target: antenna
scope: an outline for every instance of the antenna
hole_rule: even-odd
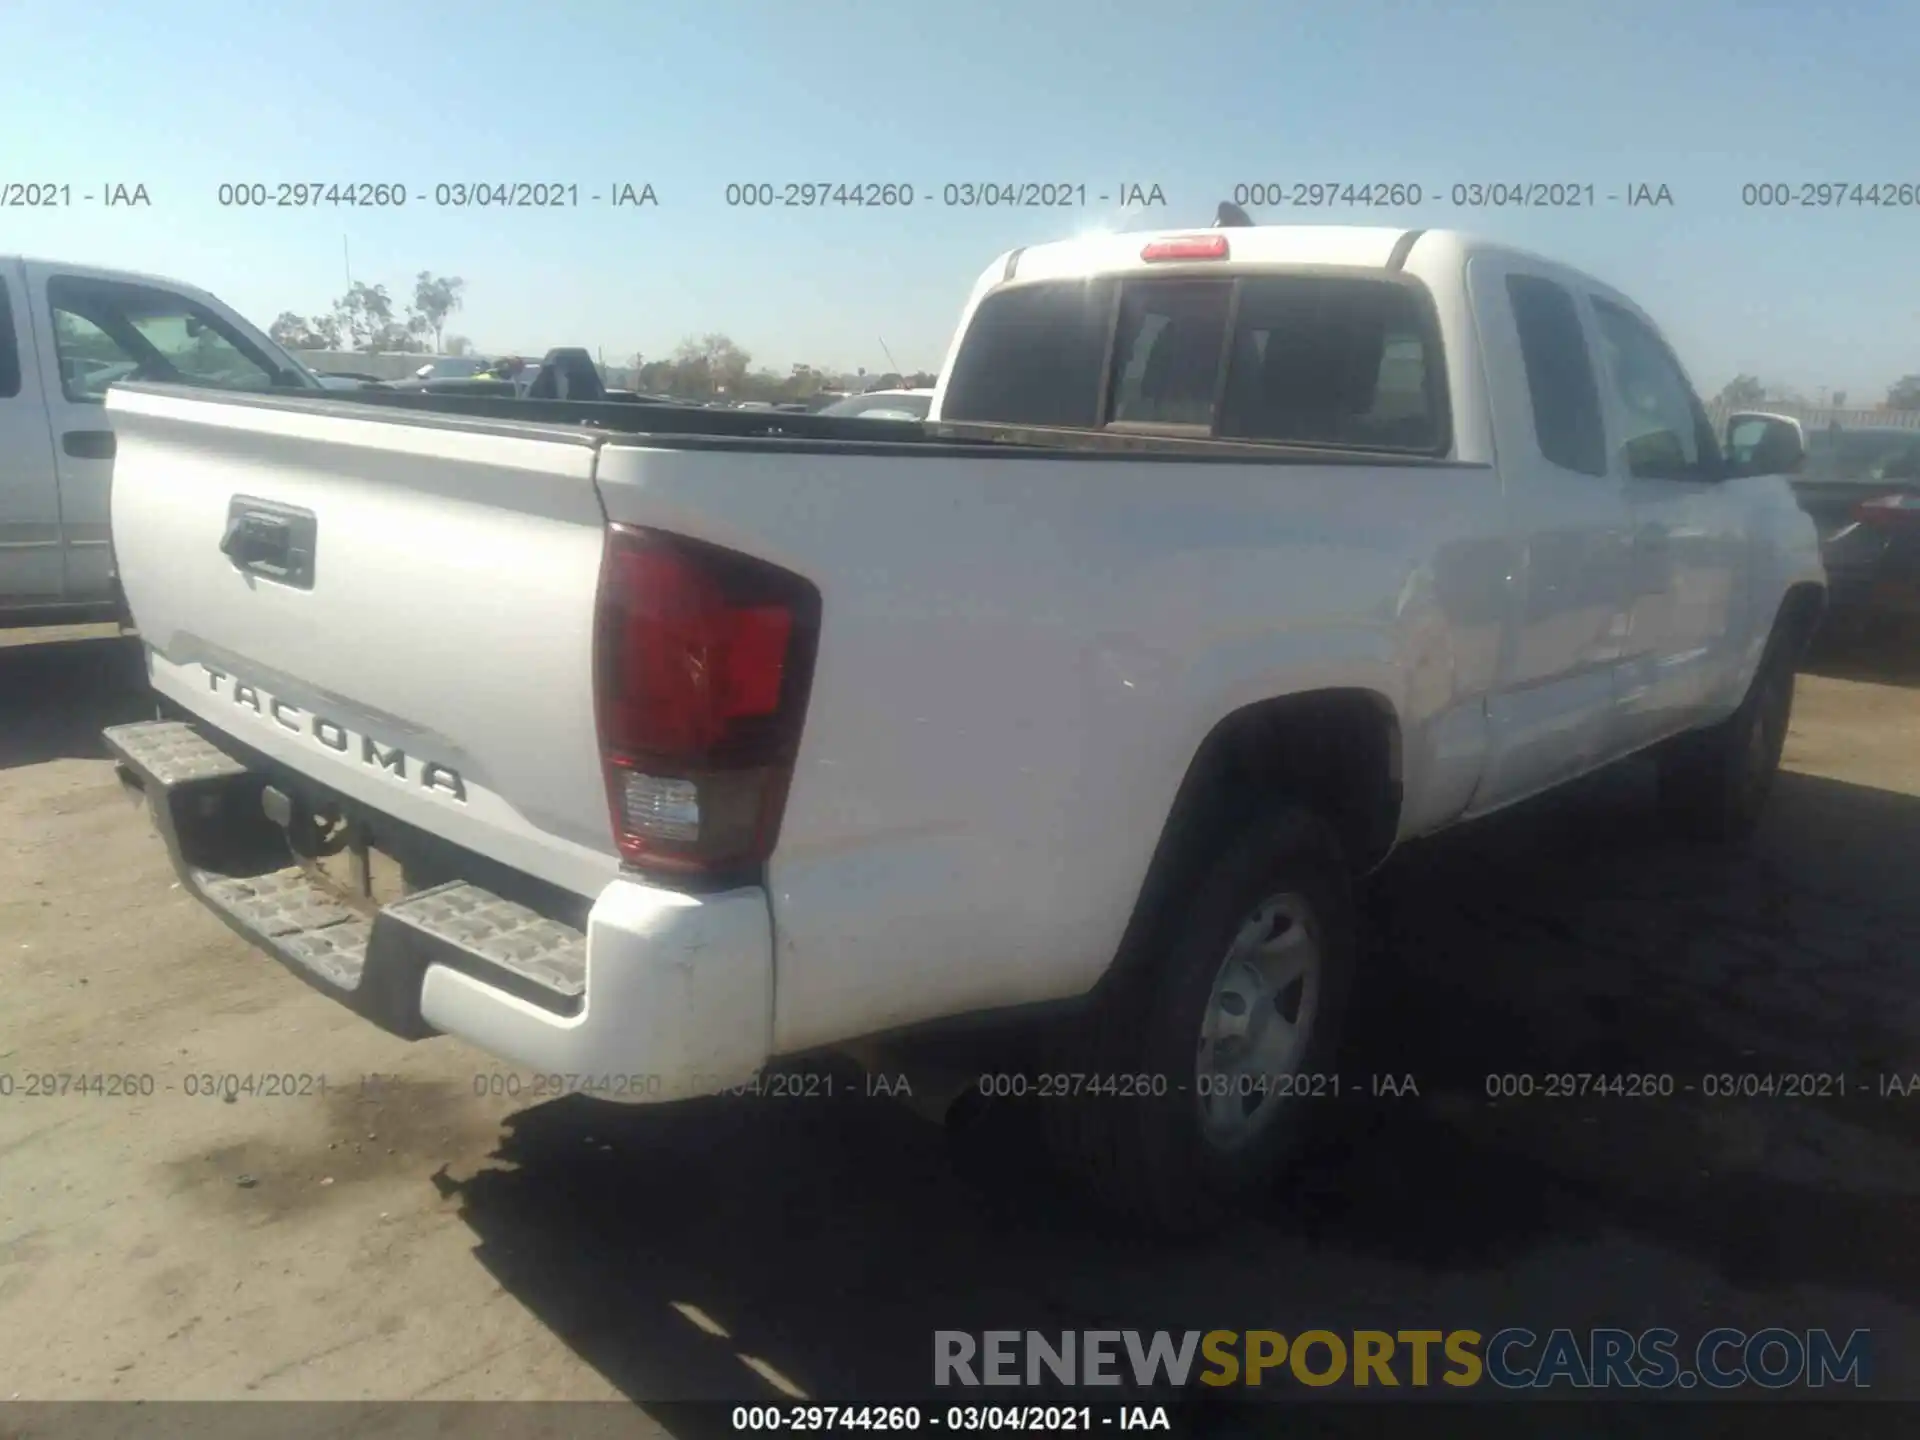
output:
[[[893,372],[901,375],[904,381],[904,375],[882,338],[877,337],[881,348],[887,359],[890,367]]]
[[[1219,205],[1212,228],[1253,228],[1254,223],[1245,210],[1232,202],[1224,201]]]

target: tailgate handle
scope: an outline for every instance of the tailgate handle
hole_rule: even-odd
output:
[[[240,569],[294,588],[311,589],[313,584],[316,519],[310,511],[238,495],[230,503],[226,527],[218,547]]]

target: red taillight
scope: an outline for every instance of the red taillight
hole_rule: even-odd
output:
[[[814,586],[787,571],[705,544],[646,530],[615,526],[609,529],[598,598],[595,669],[597,718],[616,841],[623,857],[641,867],[705,873],[764,861],[777,834],[803,718],[818,632],[819,598]]]
[[[1852,517],[1856,522],[1876,528],[1888,528],[1920,525],[1920,494],[1894,493],[1862,501],[1853,508]]]
[[[1220,259],[1229,259],[1229,244],[1225,234],[1205,235],[1162,239],[1149,242],[1141,251],[1141,259],[1145,262]]]

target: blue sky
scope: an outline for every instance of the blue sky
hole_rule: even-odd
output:
[[[905,368],[936,367],[971,280],[998,251],[1103,224],[1152,223],[1091,200],[1125,182],[1162,187],[1166,225],[1204,224],[1237,182],[1591,182],[1602,197],[1637,182],[1671,187],[1672,208],[1471,212],[1432,198],[1415,210],[1291,212],[1287,219],[1464,227],[1538,249],[1620,285],[1658,316],[1707,392],[1737,372],[1874,399],[1920,360],[1920,209],[1757,210],[1741,205],[1743,182],[1920,182],[1920,5],[1732,5],[1699,0],[1292,4],[1279,0],[969,0],[938,5],[820,0],[480,0],[464,5],[92,0],[81,6],[14,0],[1,7],[0,180],[146,184],[151,208],[0,211],[0,250],[166,273],[210,288],[262,325],[284,310],[322,311],[344,287],[343,236],[354,276],[404,292],[420,269],[465,277],[469,303],[450,328],[489,349],[601,346],[609,361],[663,354],[691,332],[724,331],[764,363],[887,368],[881,340]],[[222,209],[222,181],[397,181],[415,192],[401,211]],[[728,182],[811,180],[913,184],[912,208],[746,211],[725,204]],[[582,207],[548,212],[435,209],[433,185],[474,180],[578,183]],[[1086,184],[1087,208],[955,210],[936,203],[945,183],[985,180]],[[617,211],[587,200],[616,182],[652,183],[658,208]]]

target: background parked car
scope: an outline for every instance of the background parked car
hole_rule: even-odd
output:
[[[147,379],[213,390],[293,393],[332,388],[278,344],[210,294],[189,285],[153,276],[19,257],[0,257],[0,543],[0,625],[108,621],[119,615],[108,535],[110,482],[116,453],[116,434],[103,406],[106,394],[118,383]]]
[[[1812,429],[1807,436],[1807,463],[1794,488],[1802,506],[1816,522],[1829,581],[1828,624],[1838,633],[1861,632],[1889,621],[1920,619],[1920,429],[1885,426],[1843,426],[1837,423]]]
[[[880,419],[926,419],[934,393],[933,389],[901,389],[876,391],[849,397],[826,407],[819,413],[831,416],[855,416]]]
[[[435,361],[421,367],[412,378],[387,382],[386,389],[446,394],[508,396],[525,397],[537,378],[541,368],[540,362],[524,361],[516,374],[510,379],[499,378],[490,372],[503,358],[454,357]]]
[[[460,356],[456,357],[438,357],[416,368],[412,378],[416,380],[440,380],[473,378],[489,368],[495,361],[485,356]]]

